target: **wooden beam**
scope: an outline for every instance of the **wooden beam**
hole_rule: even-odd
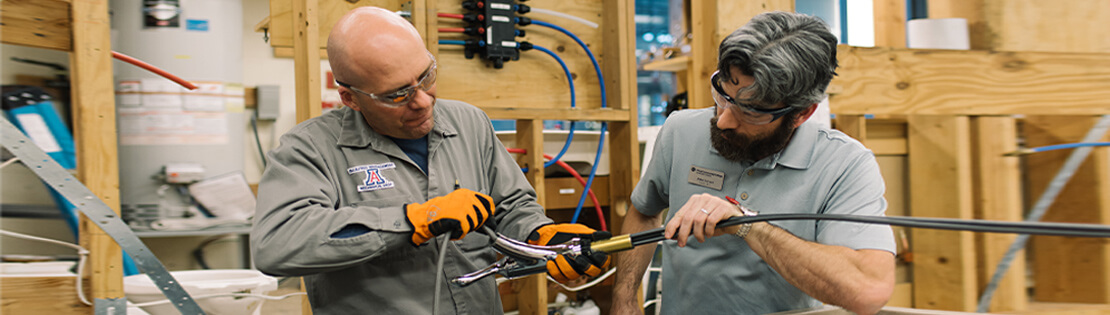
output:
[[[886,48],[860,48],[841,45],[837,51],[841,67],[831,85],[841,89],[841,93],[830,96],[831,112],[841,114],[1008,115],[1013,114],[1062,115],[1090,115],[1110,113],[1110,56],[1106,54],[928,50]]]
[[[70,17],[71,11],[70,1],[56,0],[2,0],[0,4],[0,26],[0,41],[6,44],[10,44],[66,51],[72,51],[74,47],[72,43],[73,35],[70,31],[72,24]]]
[[[716,70],[717,62],[717,47],[719,43],[716,38],[717,22],[717,0],[690,1],[690,18],[692,39],[691,44],[691,62],[686,74],[687,85],[686,89],[689,108],[693,109],[710,107],[714,106],[710,91],[709,77]]]
[[[319,25],[317,0],[293,0],[292,24],[294,28],[294,62],[296,82],[296,122],[299,123],[320,115],[322,110],[321,102],[320,67],[319,63],[320,57],[318,48],[321,44],[320,37],[318,31]]]
[[[609,164],[609,185],[611,209],[608,222],[620,224],[612,219],[623,217],[630,205],[629,197],[640,176],[640,165],[638,129],[637,82],[636,75],[634,5],[634,0],[605,0],[602,4],[602,40],[608,53],[602,65],[606,78],[608,107],[615,111],[623,112],[618,121],[612,121],[608,124]],[[620,225],[609,224],[610,231]]]
[[[114,211],[119,214],[119,171],[113,75],[110,41],[110,24],[107,1],[78,0],[73,2],[70,13],[73,19],[73,51],[70,55],[70,70],[76,147],[78,176],[84,185]],[[88,262],[90,270],[88,283],[91,287],[91,299],[115,299],[124,297],[123,287],[122,252],[113,239],[82,215],[80,239],[82,246],[91,251]]]
[[[1033,258],[1035,293],[1035,300],[1049,302],[1098,303],[1110,303],[1110,242],[1106,239],[1096,239],[1034,236],[1030,247]],[[1047,222],[1062,222],[1110,224],[1110,183],[1105,179],[1110,178],[1110,155],[1106,148],[1096,148],[1064,187],[1042,219]],[[1031,116],[1022,121],[1026,146],[1032,147],[1080,141],[1094,124],[1096,117],[1067,116],[1051,117],[1043,116]],[[1025,159],[1027,182],[1030,186],[1026,190],[1031,198],[1039,198],[1073,150],[1057,150],[1028,155]],[[1105,136],[1099,141],[1107,141],[1110,137]]]
[[[907,117],[909,148],[910,208],[912,216],[964,219],[972,219],[971,154],[968,117],[955,116],[931,116],[916,115]],[[958,311],[974,311],[977,301],[974,238],[971,232],[927,229],[911,229],[911,236],[914,261],[913,275],[915,308]]]
[[[1023,220],[1022,191],[1020,185],[1022,181],[1018,158],[1002,155],[1017,149],[1017,122],[1013,117],[995,116],[971,117],[971,124],[974,171],[973,180],[976,219],[1019,222]],[[993,312],[1025,311],[1028,307],[1025,272],[1025,255],[1020,252],[1013,261],[1003,279],[997,287],[988,311]],[[978,292],[982,292],[991,279],[999,262],[1017,236],[1013,234],[985,233],[977,233],[975,237],[978,251]]]
[[[59,276],[61,277],[4,277],[0,284],[0,313],[9,314],[64,314],[83,315],[93,313],[93,308],[82,303],[75,294],[76,284],[76,277]]]
[[[596,121],[611,121],[609,122],[636,120],[634,116],[636,112],[628,109],[588,109],[566,108],[501,108],[483,107],[483,109],[491,119],[534,119],[557,120],[572,120],[581,121],[585,120]],[[617,90],[610,90],[614,93],[620,92]]]
[[[531,120],[517,120],[516,124],[517,130],[515,143],[518,148],[526,149],[528,153],[517,156],[517,160],[521,167],[527,167],[529,171],[525,174],[537,193],[537,202],[547,210],[547,199],[543,193],[546,189],[544,177],[544,161],[543,154],[544,150],[543,127],[543,120],[539,119]],[[547,281],[544,273],[527,277],[522,282],[521,292],[517,296],[517,303],[519,314],[546,314],[547,296]]]
[[[867,130],[866,119],[864,115],[837,115],[835,119],[835,125],[837,129],[854,138],[862,143],[866,146],[867,134]]]
[[[874,45],[878,47],[906,47],[906,32],[905,28],[907,19],[906,14],[906,0],[873,0],[874,30]]]

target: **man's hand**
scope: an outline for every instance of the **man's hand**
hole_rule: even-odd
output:
[[[412,237],[413,246],[417,246],[437,236],[451,231],[451,238],[457,240],[462,238],[471,231],[483,225],[485,221],[494,215],[495,209],[490,196],[467,189],[458,189],[444,196],[433,198],[424,203],[418,204],[408,204],[404,206],[407,221],[414,229]]]
[[[548,274],[558,281],[564,283],[574,280],[585,274],[595,278],[608,268],[611,260],[606,253],[594,252],[587,255],[560,255],[556,259],[547,262]],[[539,227],[529,235],[528,243],[535,245],[551,245],[564,243],[576,237],[580,239],[589,241],[607,239],[612,235],[607,232],[600,232],[580,224],[553,224]]]
[[[665,226],[665,238],[678,241],[678,246],[682,247],[686,245],[688,238],[691,234],[700,242],[704,242],[707,238],[736,232],[739,226],[732,226],[716,229],[716,224],[725,219],[735,216],[745,216],[742,212],[733,204],[721,198],[707,194],[698,194],[691,197],[674,215]]]

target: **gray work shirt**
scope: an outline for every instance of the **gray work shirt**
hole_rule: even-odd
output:
[[[500,233],[521,240],[540,225],[551,223],[537,203],[535,193],[516,164],[496,137],[488,116],[476,107],[458,101],[438,100],[434,108],[434,126],[428,137],[428,170],[427,175],[392,141],[372,130],[359,112],[344,107],[301,123],[281,137],[281,145],[268,154],[269,162],[260,182],[257,209],[251,234],[251,249],[258,269],[268,274],[284,276],[304,276],[314,314],[430,314],[436,275],[435,270],[440,238],[415,248],[410,241],[412,230],[403,213],[403,205],[422,202],[452,192],[457,179],[462,187],[490,195],[497,206],[496,215],[486,223]],[[439,309],[441,314],[501,314],[502,308],[493,276],[464,288],[447,283],[454,277],[485,267],[497,258],[485,233],[473,232],[460,241],[451,242],[445,264]],[[351,224],[365,225],[371,232],[348,238],[332,238],[334,233]]]
[[[669,117],[660,131],[648,169],[634,190],[630,200],[639,212],[653,217],[669,207],[676,212],[693,194],[706,193],[720,197],[731,196],[745,206],[764,214],[797,213],[818,213],[860,215],[883,215],[886,208],[883,183],[874,155],[857,141],[836,130],[823,129],[812,123],[805,123],[796,130],[785,150],[753,163],[732,162],[721,157],[710,143],[710,120],[714,114],[714,108],[676,112]],[[814,307],[822,304],[790,284],[749,248],[747,242],[732,236],[719,236],[700,243],[692,239],[685,248],[679,248],[674,240],[662,242],[663,314],[760,314]],[[876,249],[895,252],[893,235],[889,226],[830,221],[770,221],[804,240],[823,244],[844,246],[853,249]],[[669,210],[666,220],[670,220],[674,212]]]

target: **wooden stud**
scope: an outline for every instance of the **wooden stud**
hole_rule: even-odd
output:
[[[1110,69],[1110,55],[1102,54],[930,50],[883,48],[868,48],[840,46],[838,53],[841,67],[831,85],[843,89],[841,93],[830,96],[831,112],[839,114],[1007,115],[1012,114],[1063,115],[1110,114]]]
[[[570,120],[581,121],[585,120],[596,121],[624,121],[635,120],[636,110],[614,108],[606,109],[550,108],[515,108],[483,107],[483,109],[491,119],[534,119],[557,120]],[[608,93],[620,93],[620,90],[609,89],[607,85]],[[617,102],[617,107],[621,104]]]
[[[545,191],[543,147],[544,143],[543,134],[543,120],[535,119],[533,120],[517,120],[516,124],[517,130],[515,142],[516,146],[527,150],[527,154],[518,155],[517,159],[520,166],[528,168],[527,178],[537,192],[537,202],[546,209],[547,201],[543,193]],[[521,290],[517,297],[517,303],[519,314],[546,314],[547,296],[547,280],[544,274],[530,276],[523,280]]]
[[[709,78],[716,69],[717,63],[717,45],[720,43],[716,41],[717,17],[716,13],[718,1],[714,0],[702,0],[700,1],[691,1],[690,8],[690,18],[692,39],[691,46],[691,65],[686,73],[686,79],[687,85],[686,89],[689,107],[691,109],[704,108],[715,106],[711,96]]]
[[[615,110],[622,110],[624,114],[621,121],[613,121],[608,124],[608,138],[610,157],[609,185],[611,210],[608,220],[610,231],[614,231],[620,226],[612,223],[614,218],[623,217],[630,205],[629,197],[640,176],[640,158],[639,153],[637,97],[634,18],[634,0],[607,0],[602,3],[605,16],[602,23],[605,48],[608,53],[602,64],[607,86],[607,106]]]
[[[873,0],[874,29],[874,45],[878,47],[906,47],[906,0]]]
[[[71,82],[75,135],[78,176],[83,184],[115,212],[119,214],[119,166],[117,153],[117,140],[114,89],[109,30],[110,24],[107,1],[77,0],[72,2],[70,14],[73,20],[73,51],[70,55]],[[113,239],[82,215],[80,240],[83,247],[91,251],[88,264],[91,271],[88,283],[91,287],[91,299],[114,299],[123,297],[123,283],[122,252]]]
[[[917,217],[934,217],[964,219],[972,218],[970,138],[968,118],[959,116],[932,116],[914,115],[908,117],[909,163],[911,214]],[[927,229],[913,229],[911,235],[914,264],[913,276],[915,308],[960,311],[974,311],[977,301],[974,238],[971,232]]]
[[[319,55],[320,37],[318,32],[319,24],[317,6],[317,0],[299,0],[293,1],[293,12],[291,16],[295,28],[293,45],[295,53],[294,62],[296,82],[296,122],[299,123],[320,115],[322,110],[321,103],[321,95]]]
[[[1035,293],[1035,300],[1049,302],[1098,303],[1110,303],[1110,243],[1105,239],[1099,239],[1034,236],[1030,247],[1033,258]],[[1106,224],[1110,223],[1110,184],[1106,180],[1110,175],[1110,155],[1105,148],[1096,148],[1089,156],[1060,193],[1042,219],[1047,222],[1068,222]],[[1032,147],[1054,144],[1078,142],[1082,139],[1097,119],[1093,117],[1071,116],[1034,116],[1025,118],[1023,126],[1026,145]],[[1028,204],[1035,203],[1073,150],[1057,150],[1032,154],[1025,157],[1026,167]],[[1108,141],[1105,136],[1099,141]]]
[[[862,143],[866,146],[867,134],[867,121],[865,115],[836,115],[835,122],[836,129],[854,138]]]
[[[971,128],[974,166],[973,183],[976,219],[1003,221],[1022,221],[1022,205],[1021,176],[1018,158],[1002,155],[1017,149],[1017,124],[1015,118],[1000,116],[979,116],[971,118]],[[995,291],[989,311],[996,312],[1024,311],[1028,306],[1028,299],[1026,295],[1025,262],[1025,255],[1020,252],[1012,262],[1009,269]],[[995,272],[997,265],[1017,236],[1013,234],[985,233],[977,233],[975,237],[978,251],[978,293],[982,291]]]

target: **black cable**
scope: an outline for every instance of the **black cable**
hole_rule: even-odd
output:
[[[447,248],[450,241],[450,233],[446,233],[441,243],[439,256],[437,261],[435,287],[433,297],[432,310],[432,314],[438,314],[439,300],[442,282],[444,281],[443,271]]]
[[[844,215],[830,214],[762,214],[754,216],[734,217],[719,222],[716,226],[721,227],[757,222],[779,220],[822,220],[843,221],[936,229],[999,233],[1027,234],[1061,236],[1110,238],[1110,226],[1094,224],[1061,223],[1045,222],[1016,222],[938,218],[897,217]],[[656,228],[630,235],[631,245],[636,246],[665,240],[663,228]]]
[[[256,145],[261,158],[262,164],[264,168],[267,166],[268,162],[263,149],[261,143],[257,126],[257,111],[251,118],[251,124],[256,142]]]

